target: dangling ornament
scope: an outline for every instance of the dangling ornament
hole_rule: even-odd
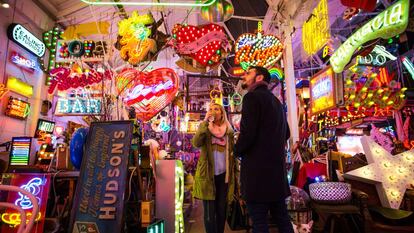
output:
[[[219,22],[224,22],[228,20],[233,16],[234,12],[234,8],[230,0],[215,0],[217,1],[213,4],[208,6],[205,6],[201,7],[201,17],[206,20],[210,22],[216,23]]]

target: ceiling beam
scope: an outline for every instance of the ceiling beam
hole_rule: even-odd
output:
[[[88,7],[88,5],[82,2],[78,2],[80,3],[75,4],[70,7],[63,9],[58,9],[59,11],[57,15],[58,18],[62,18],[71,14],[78,12],[78,11],[83,9],[87,7]]]
[[[53,21],[57,21],[57,16],[56,16],[58,11],[55,6],[48,1],[44,0],[33,0],[33,3],[35,3],[35,5],[41,9],[44,13],[48,15],[48,17],[52,19]]]

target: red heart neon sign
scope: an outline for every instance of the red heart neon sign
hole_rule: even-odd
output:
[[[131,81],[131,87],[127,87],[124,102],[126,105],[134,107],[138,118],[144,121],[148,121],[169,104],[174,98],[178,90],[178,83],[179,77],[172,69],[166,68],[160,68],[147,73],[141,73],[136,71],[137,75],[135,80]]]

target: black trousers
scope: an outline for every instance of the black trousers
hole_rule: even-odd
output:
[[[204,222],[206,233],[223,233],[224,231],[226,218],[227,200],[228,184],[225,183],[225,173],[214,177],[215,181],[215,189],[216,191],[215,200],[203,200],[204,214]]]
[[[246,202],[247,206],[248,212],[253,224],[253,233],[269,233],[268,222],[267,222],[269,210],[278,227],[278,232],[283,233],[294,233],[293,227],[288,213],[286,203],[285,205],[285,200],[274,202]]]

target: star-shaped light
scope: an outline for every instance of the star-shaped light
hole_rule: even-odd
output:
[[[369,183],[376,185],[377,190],[381,203],[383,206],[395,209],[399,209],[402,200],[407,187],[414,187],[414,150],[410,150],[400,154],[392,155],[370,138],[365,136],[360,139],[369,165],[363,167],[349,172],[343,176],[347,178]]]

